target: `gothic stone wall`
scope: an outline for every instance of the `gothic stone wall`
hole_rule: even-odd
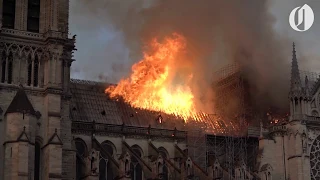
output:
[[[150,149],[149,144],[149,140],[145,138],[137,137],[130,137],[126,138],[122,136],[113,136],[103,135],[105,136],[96,135],[95,137],[99,142],[101,145],[104,141],[108,141],[110,142],[114,145],[115,149],[114,155],[114,159],[119,162],[118,158],[122,155],[124,146],[122,143],[123,140],[131,147],[135,145],[141,148],[142,152],[142,159],[147,163],[150,165],[149,163],[148,156],[151,154],[148,154]],[[151,140],[152,144],[157,148],[164,147],[168,153],[168,158],[172,161],[175,156],[175,142],[171,140],[161,139],[153,139],[155,140]],[[73,136],[76,140],[78,138],[83,140],[86,143],[87,149],[88,147],[87,151],[90,151],[92,146],[91,141],[91,136],[87,135],[73,134]],[[182,150],[186,149],[186,142],[182,142],[177,144]]]
[[[5,128],[4,121],[4,114],[6,111],[16,93],[17,92],[13,89],[1,89],[0,92],[0,97],[1,101],[0,102],[0,106],[3,111],[3,112],[0,116],[1,121],[0,122],[0,134],[1,132],[0,139],[0,143],[2,144],[4,143],[5,131],[4,126]],[[40,96],[34,95],[29,94],[29,99],[36,110],[40,112],[43,116],[40,118],[40,122],[44,122],[45,117],[44,108],[44,101],[43,103],[44,98]],[[16,130],[14,127],[10,130],[14,132],[8,132],[10,135],[10,133],[15,134],[19,134],[21,133],[23,129],[19,129],[17,126]],[[5,168],[2,167],[4,163],[0,163],[0,179],[2,179]],[[3,162],[4,154],[4,149],[0,147],[0,161]],[[40,127],[35,130],[37,131],[39,135],[43,133],[41,132],[40,131]],[[28,156],[27,153],[26,156]]]
[[[286,149],[287,147],[286,145],[287,137],[282,138],[281,136],[278,136],[273,139],[275,140],[269,139],[264,139],[260,140],[259,144],[260,150],[262,154],[261,155],[259,171],[261,171],[261,167],[268,164],[272,167],[272,172],[271,172],[273,180],[274,179],[281,180],[285,180],[284,173],[284,162],[283,164],[284,157],[284,155],[286,159],[288,157],[284,151],[283,152],[284,148],[283,146],[284,144]]]

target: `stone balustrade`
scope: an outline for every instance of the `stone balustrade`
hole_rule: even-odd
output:
[[[103,132],[128,135],[141,135],[155,137],[163,137],[181,139],[186,139],[187,137],[187,132],[185,131],[174,130],[160,129],[148,127],[138,127],[122,125],[106,124],[91,122],[85,122],[73,121],[72,124],[72,129],[74,132],[79,131],[84,131],[98,134],[102,132]]]
[[[55,31],[50,31],[52,30],[45,32],[47,33],[36,33],[27,31],[23,31],[19,30],[11,29],[2,28],[1,31],[2,34],[15,36],[31,38],[33,39],[37,39],[42,40],[40,39],[55,38],[64,39],[68,38],[68,34],[63,32]]]

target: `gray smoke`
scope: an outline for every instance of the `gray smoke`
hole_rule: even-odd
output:
[[[113,37],[100,36],[93,40],[91,44],[81,45],[77,44],[79,51],[85,50],[90,58],[85,66],[92,68],[91,74],[98,72],[97,76],[103,74],[103,79],[116,80],[130,73],[130,66],[141,58],[143,43],[155,37],[163,37],[174,32],[182,34],[187,40],[187,50],[191,57],[189,61],[194,65],[194,73],[196,82],[193,87],[198,99],[212,99],[211,84],[213,72],[227,64],[237,61],[244,67],[245,76],[249,82],[253,101],[258,106],[266,107],[271,106],[283,107],[287,105],[287,99],[292,41],[283,28],[280,34],[275,32],[274,27],[278,22],[270,12],[272,8],[276,11],[272,13],[287,19],[289,12],[297,4],[291,3],[291,6],[266,0],[204,0],[200,1],[188,0],[132,0],[128,1],[114,0],[73,0],[72,5],[72,23],[83,25],[78,27],[83,33],[77,37],[85,36],[93,38],[92,34],[102,33],[107,29],[117,35]],[[282,7],[289,6],[284,12],[278,5]],[[113,43],[104,44],[101,39]],[[88,71],[84,67],[82,71]],[[211,103],[207,101],[206,105]],[[205,105],[203,109],[207,110]]]

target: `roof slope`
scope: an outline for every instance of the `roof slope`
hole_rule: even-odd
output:
[[[7,109],[6,114],[9,113],[17,113],[15,112],[25,113],[33,115],[36,115],[36,113],[24,90],[22,86],[21,86],[19,90],[17,92],[15,96]]]
[[[105,89],[111,84],[104,83],[100,83],[91,81],[81,80],[72,79],[70,88],[72,95],[70,110],[70,114],[73,121],[91,122],[94,121],[98,123],[102,123],[120,125],[124,124],[127,126],[132,126],[147,127],[150,125],[153,127],[158,126],[159,128],[174,129],[174,127],[181,129],[184,125],[183,120],[166,114],[161,114],[164,122],[160,126],[156,119],[161,115],[157,112],[134,108],[129,105],[121,100],[116,100],[112,99],[105,93]]]
[[[91,122],[116,125],[122,125],[138,127],[151,127],[159,129],[174,129],[183,130],[203,128],[203,126],[207,126],[206,132],[218,134],[233,133],[243,131],[239,127],[238,119],[230,119],[218,117],[213,114],[206,114],[199,113],[198,118],[202,120],[186,123],[185,124],[184,120],[175,116],[153,111],[151,111],[144,109],[133,108],[122,100],[115,100],[110,98],[105,92],[105,89],[111,84],[101,83],[91,81],[71,79],[71,83],[70,88],[72,96],[70,107],[70,116],[72,121]],[[159,115],[162,119],[162,123],[159,123]]]

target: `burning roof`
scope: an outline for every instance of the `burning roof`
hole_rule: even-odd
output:
[[[121,99],[112,99],[103,91],[111,84],[90,81],[71,79],[71,88],[72,97],[70,107],[70,114],[73,121],[90,122],[119,125],[142,127],[150,127],[148,126],[164,129],[170,129],[187,130],[196,126],[205,130],[209,133],[216,134],[226,134],[233,133],[240,128],[237,125],[237,124],[212,114],[198,113],[197,118],[202,121],[193,122],[191,127],[181,117],[160,112],[139,108],[135,108],[126,103]]]

